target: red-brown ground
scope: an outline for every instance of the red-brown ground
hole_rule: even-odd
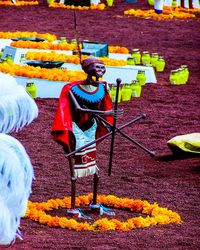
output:
[[[95,41],[103,41],[113,45],[127,46],[129,49],[138,48],[143,51],[157,52],[165,57],[167,63],[165,72],[156,74],[158,83],[143,86],[142,97],[120,105],[124,110],[124,118],[118,122],[121,124],[142,113],[146,113],[147,118],[124,130],[131,136],[150,149],[156,151],[156,157],[152,157],[120,136],[116,136],[112,176],[107,176],[110,138],[98,147],[98,165],[100,169],[100,178],[99,194],[111,194],[121,197],[126,197],[157,202],[160,206],[169,208],[179,213],[183,221],[181,225],[173,224],[133,230],[126,232],[117,231],[101,232],[77,232],[59,228],[51,228],[39,224],[28,219],[21,219],[21,230],[24,237],[23,241],[17,240],[12,249],[139,249],[171,249],[175,250],[186,249],[198,250],[200,245],[199,230],[199,205],[200,161],[198,157],[175,157],[168,148],[166,142],[173,136],[195,132],[200,132],[200,87],[199,83],[200,71],[200,43],[199,20],[179,20],[159,21],[148,19],[140,19],[123,16],[123,10],[133,8],[148,8],[147,1],[141,1],[132,5],[120,0],[116,0],[114,6],[103,11],[77,11],[77,28],[80,38]],[[35,201],[45,201],[51,198],[61,198],[70,194],[70,186],[69,169],[61,148],[50,137],[50,131],[56,108],[57,99],[38,99],[39,117],[28,127],[14,135],[22,142],[30,156],[33,164],[36,178],[32,187],[33,191],[30,200]],[[74,38],[73,23],[73,11],[48,8],[44,1],[39,6],[31,7],[0,7],[1,31],[32,31],[53,33],[58,36],[65,36],[70,39]],[[178,68],[182,64],[187,64],[190,71],[190,77],[188,85],[174,86],[169,85],[169,70]],[[92,178],[84,178],[77,181],[77,195],[87,194],[92,191]],[[125,211],[116,211],[116,218],[122,219],[127,216]]]

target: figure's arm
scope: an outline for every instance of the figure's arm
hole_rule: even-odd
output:
[[[72,92],[72,91],[69,92],[70,98],[72,101],[75,107],[75,110],[82,112],[97,114],[105,116],[120,116],[124,113],[123,112],[122,110],[116,110],[118,111],[112,110],[108,110],[104,111],[100,110],[95,110],[86,108],[82,108],[79,104],[74,95]]]

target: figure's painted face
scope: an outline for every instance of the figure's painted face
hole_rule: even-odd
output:
[[[106,70],[105,65],[101,63],[96,63],[98,62],[94,63],[88,66],[87,70],[86,71],[87,74],[93,76],[98,77],[96,78],[100,78],[105,74]]]

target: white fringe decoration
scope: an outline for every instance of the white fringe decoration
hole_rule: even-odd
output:
[[[0,245],[4,245],[11,244],[15,239],[17,237],[21,238],[20,233],[18,229],[20,223],[20,219],[25,213],[29,196],[31,192],[32,181],[34,177],[33,168],[31,164],[30,159],[21,143],[14,138],[8,135],[4,134],[0,134]]]
[[[16,131],[32,122],[38,115],[38,109],[36,104],[34,100],[26,91],[23,87],[19,85],[13,77],[7,74],[0,73],[0,133],[9,133],[14,130]]]

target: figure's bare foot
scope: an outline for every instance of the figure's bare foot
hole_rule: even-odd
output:
[[[92,218],[84,214],[80,208],[76,208],[74,209],[67,209],[67,211],[68,215],[69,215],[76,218],[90,219]]]
[[[99,212],[100,215],[107,214],[105,215],[113,216],[115,215],[115,211],[114,213],[113,209],[109,208],[106,207],[101,204],[90,204],[90,207],[92,211],[97,212],[95,211]]]
[[[90,204],[90,206],[89,206],[91,210],[91,212],[96,214],[100,214],[100,204]]]

